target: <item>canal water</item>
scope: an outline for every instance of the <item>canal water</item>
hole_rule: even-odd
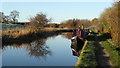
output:
[[[2,66],[75,66],[76,63],[78,59],[77,60],[77,56],[73,56],[71,48],[71,39],[70,41],[71,36],[69,36],[69,33],[65,33],[63,34],[51,37],[49,37],[46,39],[42,39],[34,41],[30,43],[17,44],[7,45],[2,47]]]

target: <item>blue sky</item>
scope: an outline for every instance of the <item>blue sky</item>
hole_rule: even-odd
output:
[[[118,0],[0,0],[3,2],[111,2],[116,1]]]
[[[81,19],[88,19],[90,20],[96,17],[97,19],[100,15],[104,10],[104,9],[112,6],[112,2],[3,2],[2,5],[2,11],[3,11],[5,15],[9,15],[10,11],[15,10],[19,11],[20,13],[19,21],[28,21],[28,18],[31,16],[36,16],[34,15],[40,12],[44,12],[43,13],[47,14],[48,19],[49,18],[52,18],[52,22],[61,22],[65,20],[76,18]]]

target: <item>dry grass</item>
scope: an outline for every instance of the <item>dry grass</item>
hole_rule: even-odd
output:
[[[2,37],[2,30],[0,30],[0,37]]]
[[[49,31],[53,31],[62,30],[73,30],[73,28],[69,29],[71,28],[44,28],[43,30],[47,31],[45,30]]]
[[[3,40],[2,44],[4,45],[19,44],[25,43],[29,43],[36,40],[49,37],[52,36],[53,36],[57,35],[61,33],[62,32],[56,29],[50,29],[36,28],[17,28],[15,29],[8,29],[4,31],[3,30],[2,40]]]
[[[10,29],[6,29],[6,30],[2,32],[2,37],[6,37],[4,36],[11,38],[15,38],[26,35],[31,34],[42,33],[43,32],[54,31],[67,30],[71,30],[67,28],[61,29],[63,28],[31,28],[25,27],[27,28],[22,28]]]
[[[26,35],[31,33],[35,33],[40,31],[40,29],[35,29],[37,28],[32,29],[34,28],[17,28],[15,29],[8,29],[2,32],[2,36],[4,37],[5,36],[14,37],[14,38],[18,37],[22,35]]]

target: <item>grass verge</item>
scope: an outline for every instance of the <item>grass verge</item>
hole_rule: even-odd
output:
[[[114,66],[120,68],[120,56],[119,55],[120,53],[117,49],[116,51],[116,47],[111,44],[107,39],[106,41],[102,41],[101,43],[103,47],[104,46],[108,52],[110,56],[110,59],[111,61]]]
[[[95,52],[96,49],[94,45],[94,41],[88,41],[84,46],[82,49],[81,55],[79,56],[78,61],[76,65],[76,68],[80,68],[89,67],[96,68],[98,64],[97,63]]]

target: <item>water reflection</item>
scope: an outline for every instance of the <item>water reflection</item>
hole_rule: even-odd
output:
[[[40,57],[45,58],[46,58],[47,55],[51,55],[52,53],[49,48],[45,43],[45,40],[37,40],[33,42],[29,45],[31,46],[27,48],[29,51],[29,55],[31,56],[35,56],[37,58],[42,58]]]
[[[12,65],[12,66],[16,65],[20,66],[21,65],[34,66],[38,65],[36,66],[55,66],[53,65],[61,66],[59,65],[64,66],[74,66],[77,61],[77,59],[75,59],[75,58],[72,54],[72,50],[70,46],[71,42],[70,40],[72,36],[72,32],[68,32],[70,33],[62,33],[64,34],[57,36],[59,35],[55,35],[50,37],[44,38],[30,42],[31,43],[24,43],[20,44],[14,43],[11,45],[2,45],[3,47],[2,46],[3,54],[3,64],[4,66],[8,66]]]
[[[0,67],[2,67],[2,38],[0,38]]]
[[[72,52],[74,56],[78,56],[79,57],[83,46],[84,44],[84,40],[83,42],[80,38],[76,37],[78,38],[71,39],[71,46]]]
[[[0,38],[0,56],[2,53],[2,38]]]
[[[17,49],[23,48],[22,47],[27,49],[29,56],[33,56],[40,59],[40,58],[44,58],[44,60],[47,56],[48,55],[52,55],[52,51],[51,53],[50,49],[48,45],[46,45],[46,41],[48,38],[52,38],[50,37],[47,38],[41,39],[34,41],[30,43],[17,44],[7,45],[2,45],[2,49],[3,51],[6,50],[7,47]],[[54,35],[53,37],[55,37]]]
[[[62,35],[64,38],[71,39],[73,34],[73,32],[65,32],[67,33],[62,33]]]
[[[83,45],[84,45],[84,41],[83,41],[77,37],[75,39],[71,39],[74,37],[73,32],[69,32],[65,33],[62,33],[63,37],[71,40],[71,47],[72,55],[74,56],[78,56],[79,58]]]
[[[50,37],[39,39],[40,40],[36,40],[30,43],[15,44],[9,45],[1,45],[4,47],[1,47],[0,46],[0,51],[1,49],[2,48],[3,50],[4,51],[7,46],[9,46],[13,48],[19,48],[23,47],[27,49],[29,56],[33,56],[40,59],[41,58],[47,59],[45,58],[49,55],[52,55],[52,53],[48,45],[46,45],[46,40],[50,38],[54,38],[58,35],[55,35]],[[84,42],[83,42],[79,39],[77,38],[73,40],[74,39],[71,39],[73,35],[73,32],[67,32],[60,34],[63,35],[61,36],[70,40],[71,40],[71,49],[73,56],[79,56],[80,54],[80,52],[83,46]]]
[[[78,38],[72,39],[74,37],[73,32],[68,32],[66,33],[62,33],[63,37],[68,39],[71,40],[71,47],[72,55],[74,56],[78,56],[79,58],[83,45],[84,45],[84,41],[83,41],[77,37]]]

